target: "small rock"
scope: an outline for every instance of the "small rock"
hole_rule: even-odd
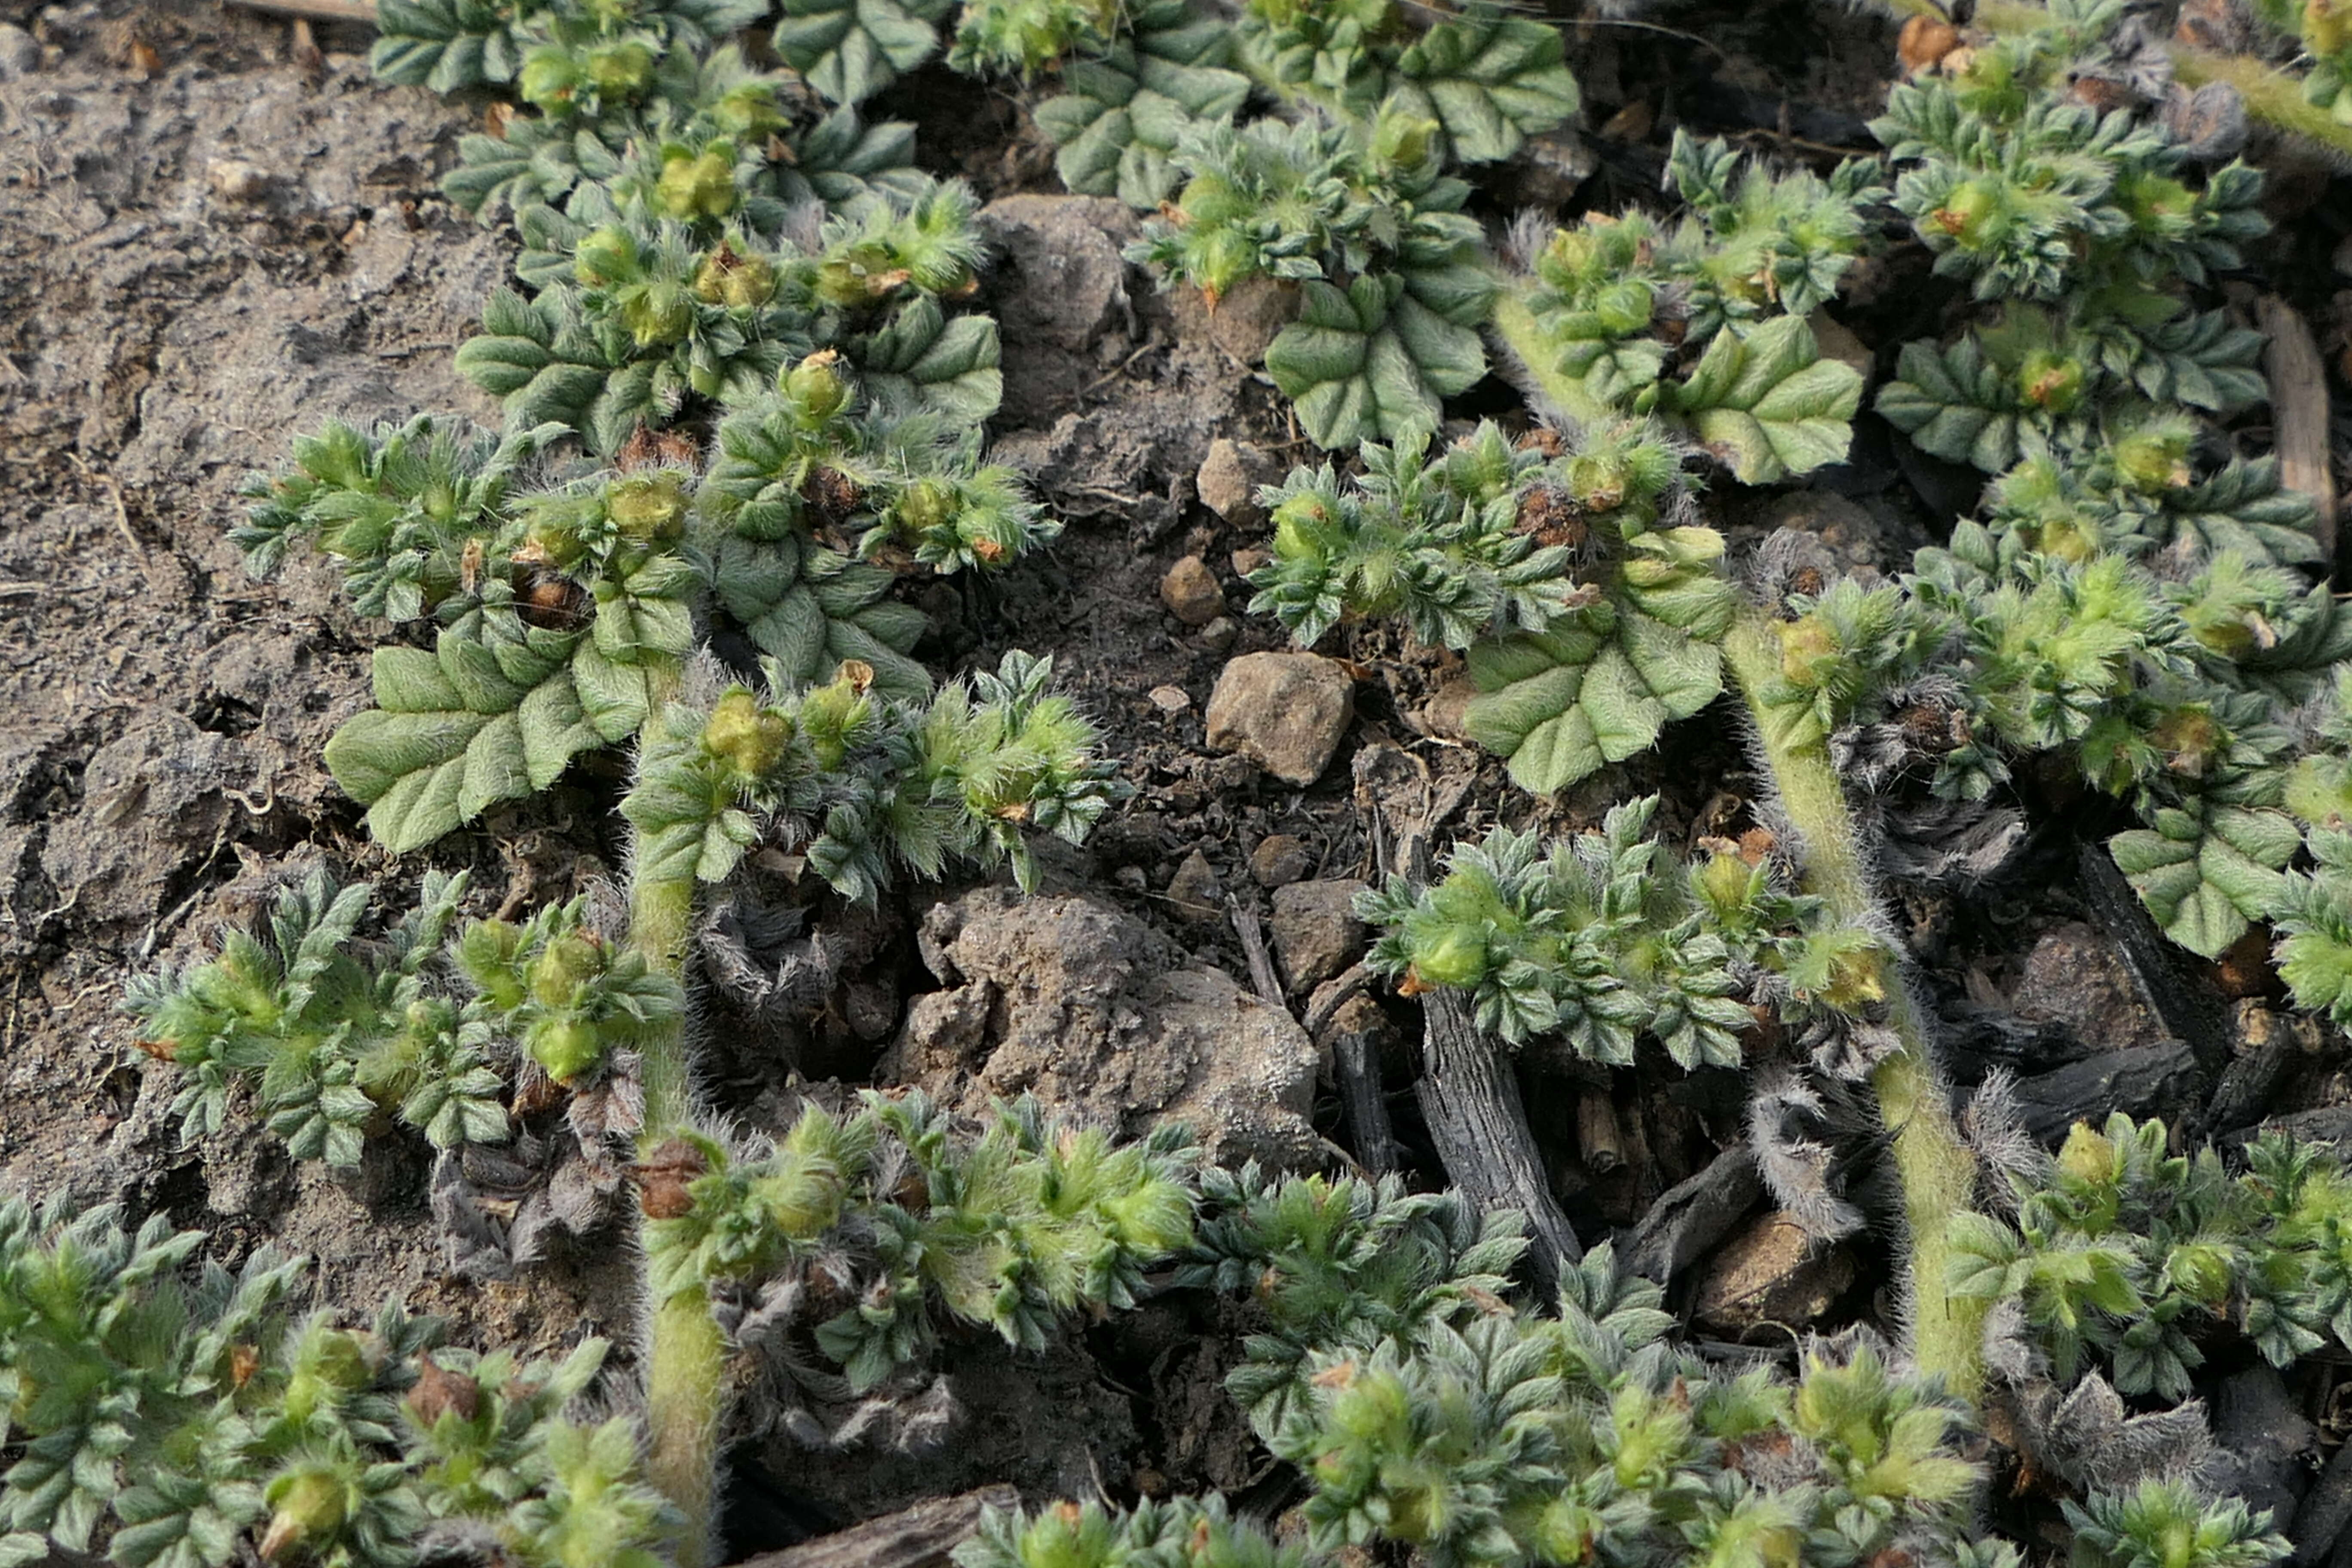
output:
[[[1180,688],[1169,684],[1153,688],[1148,694],[1148,700],[1161,712],[1171,716],[1184,711],[1192,706],[1191,696]]]
[[[1237,624],[1228,616],[1221,616],[1201,629],[1198,639],[1202,647],[1212,653],[1222,654],[1231,648],[1238,637],[1239,630]]]
[[[1505,166],[1511,180],[1510,203],[1513,207],[1530,206],[1556,209],[1568,205],[1599,166],[1599,158],[1588,143],[1573,131],[1563,130],[1527,139],[1519,153]]]
[[[1307,653],[1263,652],[1242,656],[1226,664],[1212,694],[1206,711],[1206,740],[1211,748],[1248,755],[1281,781],[1305,788],[1323,774],[1353,718],[1353,686],[1345,669],[1334,661]]]
[[[1231,525],[1252,528],[1263,523],[1267,514],[1258,499],[1258,486],[1273,480],[1277,464],[1260,447],[1222,437],[1213,440],[1194,479],[1199,501]]]
[[[1202,851],[1195,848],[1180,866],[1165,890],[1181,916],[1195,921],[1213,922],[1223,917],[1223,891],[1214,871]]]
[[[258,202],[268,194],[272,175],[260,166],[240,160],[215,159],[208,164],[208,177],[215,193],[225,200],[244,203]]]
[[[1163,577],[1160,590],[1160,598],[1169,611],[1188,626],[1201,627],[1220,617],[1225,607],[1223,592],[1210,568],[1199,555],[1188,555],[1179,560]]]
[[[1814,1242],[1801,1227],[1777,1212],[1761,1216],[1734,1236],[1710,1261],[1701,1279],[1695,1306],[1696,1318],[1714,1328],[1735,1334],[1768,1322],[1799,1328],[1818,1319],[1854,1283],[1857,1269],[1851,1254],[1840,1247],[1816,1252]]]
[[[1244,548],[1233,551],[1228,561],[1236,577],[1244,579],[1271,562],[1272,558],[1268,551],[1254,548]]]
[[[1255,275],[1225,292],[1212,310],[1200,289],[1178,287],[1167,296],[1181,337],[1197,342],[1204,339],[1241,363],[1257,364],[1276,335],[1297,315],[1302,297],[1297,285]]]
[[[2275,1519],[2291,1520],[2309,1479],[2309,1458],[2318,1450],[2318,1430],[2300,1411],[2277,1369],[2259,1364],[2222,1379],[2213,1395],[2212,1422],[2218,1454],[2219,1489],[2243,1498],[2252,1508],[2271,1510]]]
[[[1468,739],[1465,728],[1466,708],[1478,694],[1476,685],[1466,677],[1457,676],[1445,681],[1418,711],[1416,727],[1424,734],[1433,738],[1460,742]]]
[[[2338,276],[2352,279],[2352,236],[2347,236],[2335,249],[2331,257],[2332,268]]]
[[[1301,880],[1313,869],[1316,857],[1312,846],[1297,836],[1276,834],[1262,838],[1250,856],[1251,875],[1263,888],[1278,889]]]
[[[994,1102],[1032,1092],[1065,1119],[1134,1139],[1163,1122],[1185,1122],[1222,1164],[1257,1159],[1284,1171],[1311,1166],[1324,1156],[1309,1116],[1324,1057],[1288,1014],[1246,993],[1223,973],[1190,968],[1173,943],[1130,916],[1088,899],[1022,896],[991,887],[935,907],[923,921],[923,935],[960,996],[911,1005],[901,1036],[881,1065],[885,1080],[921,1087],[945,1106],[984,1116]]]
[[[1278,888],[1274,894],[1270,931],[1286,987],[1293,993],[1304,993],[1340,973],[1363,954],[1367,942],[1366,927],[1353,913],[1352,900],[1367,885],[1358,879],[1298,882]]]
[[[2166,1037],[2166,1031],[2141,994],[2138,984],[2118,947],[2100,931],[2085,922],[2070,921],[2043,931],[2027,955],[2021,976],[2010,989],[2010,1005],[2021,1018],[2064,1024],[2084,1044],[2105,1051],[2152,1045]]]
[[[41,64],[42,51],[39,43],[25,28],[13,24],[0,23],[0,81],[17,79],[36,72]]]
[[[1787,528],[1809,533],[1825,548],[1840,571],[1885,567],[1890,554],[1885,529],[1870,511],[1855,500],[1829,490],[1811,489],[1788,494],[1767,508],[1759,520],[1769,529]]]

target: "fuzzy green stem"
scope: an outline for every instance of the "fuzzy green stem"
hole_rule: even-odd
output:
[[[704,1568],[715,1552],[717,1443],[728,1395],[726,1339],[711,1314],[707,1290],[698,1286],[652,1305],[645,1367],[649,1479],[677,1508],[687,1522],[676,1556],[682,1568]],[[629,891],[630,944],[656,969],[683,983],[698,889],[692,871],[677,876],[657,876],[639,864]],[[670,1019],[639,1037],[644,1108],[640,1148],[648,1149],[692,1127],[694,1119],[690,1038],[683,1016]],[[668,679],[654,681],[654,712],[674,699],[679,681],[672,671]],[[641,1268],[650,1259],[641,1249]]]
[[[1948,1094],[1920,1024],[1918,1006],[1899,973],[1888,989],[1889,1021],[1902,1047],[1880,1064],[1872,1079],[1902,1184],[1906,1223],[1912,1350],[1921,1371],[1942,1375],[1950,1390],[1974,1402],[1982,1384],[1981,1341],[1984,1302],[1952,1299],[1946,1288],[1950,1255],[1949,1221],[1972,1207],[1976,1161],[1960,1140],[1950,1113]],[[1826,746],[1777,742],[1763,720],[1764,694],[1779,676],[1781,649],[1769,616],[1752,608],[1744,612],[1726,637],[1725,651],[1746,701],[1782,809],[1800,836],[1806,889],[1824,900],[1833,921],[1864,926],[1879,923],[1880,900]]]
[[[2237,89],[2250,112],[2281,131],[2313,142],[2340,157],[2352,157],[2352,129],[2305,98],[2300,78],[2251,58],[2214,52],[2175,39],[2166,43],[2178,79],[2191,88],[2220,80]],[[2049,24],[2044,8],[2015,0],[1981,0],[1971,17],[1971,25],[2001,36],[2028,32]],[[1934,0],[1885,0],[1890,10],[1899,16],[1944,17],[1946,10]]]

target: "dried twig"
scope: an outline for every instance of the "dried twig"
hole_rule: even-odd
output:
[[[2336,496],[2329,456],[2329,404],[2326,371],[2312,331],[2299,312],[2276,295],[2263,296],[2257,304],[2257,321],[2264,341],[2264,363],[2274,416],[2273,437],[2285,488],[2312,496],[2318,504],[2315,532],[2324,563],[2333,564],[2336,540]]]
[[[1229,918],[1239,937],[1255,991],[1264,1001],[1289,1015],[1285,991],[1270,953],[1256,913],[1241,903],[1238,898],[1228,897]]]

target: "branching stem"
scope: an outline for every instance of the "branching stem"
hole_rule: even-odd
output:
[[[1888,992],[1892,1025],[1903,1046],[1875,1069],[1872,1079],[1902,1182],[1907,1236],[1909,1317],[1914,1356],[1923,1371],[1941,1374],[1951,1391],[1973,1401],[1980,1392],[1983,1302],[1953,1300],[1945,1288],[1950,1253],[1949,1221],[1972,1205],[1975,1163],[1953,1124],[1947,1089],[1922,1027],[1917,1004],[1898,974]],[[1826,900],[1834,921],[1866,926],[1881,925],[1879,897],[1833,765],[1822,743],[1797,745],[1772,742],[1773,727],[1762,722],[1762,695],[1778,673],[1781,652],[1768,616],[1752,608],[1744,612],[1727,636],[1725,647],[1786,817],[1802,839],[1799,848],[1807,889]]]

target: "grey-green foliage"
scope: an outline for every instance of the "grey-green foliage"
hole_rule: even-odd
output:
[[[950,0],[783,0],[772,39],[776,52],[829,102],[844,106],[861,102],[928,58],[938,49],[937,24],[954,8]]]
[[[1451,159],[1465,163],[1503,160],[1517,151],[1527,136],[1554,128],[1575,113],[1580,99],[1555,26],[1483,5],[1416,33],[1391,0],[1249,0],[1238,30],[1240,61],[1260,85],[1294,106],[1315,106],[1344,117],[1369,119],[1387,105],[1441,127]]]
[[[509,1077],[526,1054],[561,1087],[590,1083],[646,1028],[677,1017],[683,1005],[676,984],[649,973],[641,956],[609,944],[583,927],[582,902],[549,906],[518,926],[498,919],[470,921],[452,932],[466,879],[429,872],[415,908],[376,937],[362,937],[374,889],[366,882],[340,886],[323,869],[281,892],[265,934],[227,931],[215,957],[134,979],[123,1005],[141,1023],[141,1048],[173,1065],[184,1077],[172,1106],[189,1141],[222,1131],[231,1084],[249,1079],[262,1112],[296,1157],[354,1165],[373,1123],[392,1115],[443,1150],[509,1137]]]
[[[1232,68],[1233,30],[1221,18],[1195,12],[1189,0],[1151,0],[1134,8],[1129,30],[1098,56],[1072,58],[1061,72],[1062,92],[1037,104],[1033,113],[1039,127],[1057,146],[1055,168],[1066,188],[1076,193],[1114,196],[1139,210],[1153,211],[1174,193],[1181,177],[1173,157],[1188,131],[1239,112],[1250,93],[1249,79]]]
[[[935,879],[952,856],[992,868],[1009,860],[1024,887],[1034,886],[1035,872],[1023,833],[1034,829],[1079,841],[1118,793],[1113,766],[1093,754],[1094,731],[1066,698],[1051,691],[1051,663],[1011,653],[997,670],[939,693],[927,706],[890,698],[865,665],[847,660],[831,683],[809,688],[779,678],[772,662],[767,691],[733,684],[705,704],[673,702],[644,741],[636,785],[622,806],[638,834],[639,877],[720,881],[764,835],[801,844],[810,867],[845,896],[871,902],[905,868]]]
[[[784,1136],[759,1148],[733,1148],[715,1138],[691,1134],[649,1154],[660,1214],[646,1226],[650,1286],[656,1300],[711,1287],[747,1296],[781,1287],[789,1296],[821,1276],[845,1287],[851,1303],[802,1330],[863,1394],[935,1350],[941,1319],[988,1328],[1015,1347],[1041,1350],[1055,1321],[1073,1313],[1132,1307],[1145,1291],[1144,1274],[1183,1250],[1192,1237],[1194,1150],[1181,1131],[1119,1144],[1099,1131],[1050,1126],[1033,1100],[1002,1108],[975,1138],[917,1092],[893,1099],[867,1090],[859,1108],[840,1117],[809,1107]]]
[[[2173,1154],[2165,1123],[2116,1114],[2098,1128],[2078,1121],[2054,1160],[2042,1155],[2009,1175],[2016,1207],[2013,1222],[1971,1215],[1957,1228],[1948,1289],[1957,1295],[2015,1303],[2028,1340],[2063,1384],[2095,1366],[2125,1394],[2181,1401],[2220,1332],[2233,1332],[2282,1368],[2334,1343],[2352,1345],[2352,1184],[2336,1149],[2272,1131],[2247,1145],[2244,1170],[2231,1173],[2210,1145]]]
[[[667,45],[702,46],[760,21],[767,9],[761,0],[635,0],[622,6],[581,5],[570,0],[381,0],[376,8],[377,40],[370,51],[370,68],[383,81],[426,87],[448,96],[474,87],[509,83],[520,75],[534,49],[543,47],[551,26],[603,24],[596,30],[620,34],[625,24]]]
[[[445,1148],[470,1141],[501,1141],[509,1131],[499,1075],[487,1064],[488,1036],[436,986],[435,963],[465,889],[465,878],[429,873],[415,908],[372,944],[358,942],[373,889],[365,883],[340,887],[322,869],[281,893],[265,937],[236,930],[226,935],[218,956],[178,972],[167,969],[132,982],[123,1006],[141,1021],[142,1048],[175,1065],[184,1078],[172,1105],[189,1141],[222,1131],[232,1081],[250,1078],[268,1122],[297,1156],[355,1164],[369,1122],[388,1110]]]
[[[510,426],[568,425],[598,453],[615,453],[638,428],[667,426],[709,401],[729,407],[760,397],[786,366],[822,346],[846,352],[878,408],[899,416],[926,413],[971,427],[994,412],[1002,395],[995,323],[984,315],[947,315],[940,297],[970,293],[984,250],[971,220],[977,203],[966,186],[917,179],[888,194],[871,192],[842,203],[809,248],[742,224],[655,219],[604,185],[583,186],[561,210],[540,204],[517,215],[524,247],[517,272],[532,294],[500,289],[484,309],[483,332],[459,348],[458,369],[505,403]]]
[[[1276,1184],[1246,1180],[1210,1189],[1203,1238],[1220,1284],[1253,1290],[1266,1304],[1275,1330],[1252,1339],[1230,1385],[1244,1400],[1270,1383],[1282,1395],[1255,1400],[1253,1422],[1274,1453],[1298,1465],[1307,1486],[1304,1556],[1278,1552],[1264,1530],[1193,1503],[1117,1517],[1071,1507],[992,1521],[958,1558],[968,1568],[1140,1568],[1171,1562],[1216,1568],[1336,1562],[1339,1551],[1391,1542],[1444,1567],[1593,1561],[1773,1562],[1824,1568],[1864,1560],[1898,1540],[1930,1548],[1960,1541],[1978,1473],[1957,1451],[1962,1410],[1866,1343],[1810,1347],[1794,1380],[1763,1369],[1730,1377],[1664,1342],[1672,1322],[1654,1287],[1621,1277],[1606,1245],[1563,1270],[1558,1316],[1511,1304],[1490,1270],[1507,1264],[1520,1244],[1511,1219],[1468,1226],[1452,1200],[1318,1178]],[[1177,1521],[1191,1520],[1190,1537],[1171,1543]]]
[[[1517,283],[1500,324],[1536,397],[1581,424],[1648,415],[1690,435],[1747,483],[1783,479],[1843,459],[1863,380],[1855,368],[1823,355],[1806,317],[1830,300],[1869,235],[1863,215],[1885,194],[1873,183],[1875,166],[1850,160],[1826,182],[1809,174],[1776,175],[1757,163],[1746,166],[1721,142],[1700,143],[1678,132],[1668,165],[1669,183],[1687,203],[1685,216],[1669,229],[1641,213],[1587,216],[1579,226],[1558,229],[1528,258],[1529,276]]]
[[[1184,186],[1176,202],[1129,254],[1215,300],[1252,278],[1297,281],[1302,296],[1300,319],[1282,331],[1266,350],[1266,366],[1318,446],[1345,448],[1367,438],[1397,439],[1409,430],[1435,428],[1444,397],[1464,392],[1484,374],[1486,360],[1478,332],[1493,292],[1476,224],[1461,212],[1470,187],[1449,173],[1434,121],[1391,105],[1370,120],[1330,119],[1311,111],[1294,123],[1265,118],[1237,126],[1225,121],[1185,132],[1171,156]]]
[[[1660,864],[1664,847],[1646,835],[1656,797],[1612,807],[1600,829],[1545,847],[1532,835],[1497,829],[1480,844],[1456,846],[1439,883],[1423,889],[1399,877],[1359,898],[1360,914],[1381,931],[1370,963],[1417,991],[1449,985],[1468,990],[1478,1023],[1513,1044],[1554,1037],[1583,1058],[1614,1065],[1632,1064],[1638,1038],[1654,1037],[1682,1067],[1739,1065],[1741,1035],[1759,1023],[1751,1005],[1772,1005],[1788,1023],[1803,1023],[1823,1009],[1862,1015],[1885,997],[1891,956],[1876,933],[1829,922],[1819,900],[1795,892],[1769,861],[1750,862],[1724,842],[1692,865]]]
[[[425,419],[365,435],[337,423],[297,445],[291,471],[248,484],[254,511],[236,535],[255,570],[273,570],[293,541],[308,536],[341,564],[361,606],[393,618],[428,616],[439,622],[431,648],[394,643],[373,656],[374,708],[348,721],[329,743],[328,763],[345,790],[368,807],[371,832],[395,851],[417,847],[475,818],[488,805],[546,789],[581,752],[627,738],[644,721],[652,695],[690,647],[697,570],[682,552],[691,479],[682,468],[652,466],[626,473],[572,470],[547,488],[517,495],[510,485],[517,465],[562,433],[542,426],[501,441]]]
[[[1925,341],[1906,345],[1897,378],[1881,391],[1878,408],[1926,450],[1996,473],[2045,446],[2095,447],[2099,424],[2118,405],[2139,400],[2228,415],[2263,399],[2259,335],[2215,310],[2199,310],[2172,283],[2199,285],[2239,261],[2239,246],[2263,232],[2258,172],[2233,163],[2194,183],[2185,151],[2154,122],[2122,108],[2103,114],[2073,96],[2071,68],[2117,27],[2124,8],[2113,0],[2072,0],[2053,7],[2048,26],[2000,37],[1970,56],[1966,68],[1896,86],[1874,131],[1903,170],[1894,198],[1945,275],[1971,279],[1978,300],[2000,302],[1996,311],[1947,345]]]
[[[0,1553],[13,1563],[100,1552],[121,1568],[223,1568],[233,1562],[295,1556],[332,1568],[411,1568],[432,1532],[475,1531],[522,1563],[595,1562],[612,1568],[656,1568],[671,1516],[636,1476],[637,1434],[624,1416],[595,1426],[573,1422],[564,1412],[594,1379],[605,1347],[591,1339],[558,1364],[443,1348],[441,1324],[387,1304],[369,1331],[341,1330],[326,1314],[299,1315],[293,1295],[305,1266],[261,1247],[234,1274],[215,1262],[189,1266],[204,1237],[155,1215],[132,1233],[110,1205],[72,1215],[60,1198],[38,1208],[12,1198],[0,1205],[0,1429],[19,1454],[0,1481]]]

